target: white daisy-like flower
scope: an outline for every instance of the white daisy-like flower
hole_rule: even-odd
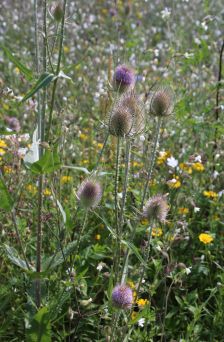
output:
[[[169,8],[165,7],[164,10],[161,11],[161,15],[163,19],[165,19],[169,18],[171,14],[171,10]]]
[[[146,318],[142,318],[138,320],[138,326],[140,327],[144,327],[145,319]]]
[[[194,213],[196,213],[200,211],[200,208],[198,207],[194,207]]]
[[[176,168],[178,165],[178,160],[176,159],[172,156],[171,157],[167,159],[167,165],[173,168]]]

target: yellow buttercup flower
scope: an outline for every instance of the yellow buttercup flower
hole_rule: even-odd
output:
[[[37,187],[36,186],[32,184],[28,184],[26,187],[27,191],[34,195],[37,193]]]
[[[99,241],[101,239],[101,235],[100,234],[96,234],[95,236],[95,240]]]
[[[216,192],[212,191],[203,191],[203,195],[208,198],[216,199],[218,196],[218,194]]]
[[[0,140],[0,148],[7,148],[7,145],[5,141],[1,139]]]
[[[150,302],[146,299],[141,298],[139,299],[135,302],[139,305],[138,306],[142,308]]]
[[[73,177],[71,176],[63,176],[60,178],[60,182],[63,184],[72,182]]]
[[[189,209],[184,207],[178,209],[178,213],[182,215],[185,215],[189,213]]]
[[[174,189],[176,189],[180,187],[181,185],[181,183],[178,176],[177,176],[171,180],[167,181],[167,186],[168,184],[169,188]]]
[[[80,133],[79,136],[79,137],[82,141],[86,141],[88,139],[88,135],[84,133]]]
[[[50,196],[52,194],[50,189],[46,188],[43,192],[44,195],[46,196]]]
[[[201,233],[199,236],[199,240],[203,243],[205,244],[209,244],[215,239],[209,234],[205,233]]]
[[[4,166],[3,170],[4,168],[4,172],[5,174],[9,174],[13,172],[13,171],[12,167],[8,166]]]
[[[160,150],[159,155],[157,159],[157,165],[161,165],[161,164],[165,163],[165,162],[167,159],[168,158],[172,155],[171,154],[169,151],[161,151]]]
[[[161,228],[160,227],[154,228],[156,227],[152,228],[152,236],[154,237],[158,237],[162,236],[163,232]]]
[[[193,171],[194,170],[199,172],[203,172],[205,169],[202,163],[198,162],[196,162],[192,164]]]
[[[182,170],[187,172],[188,174],[192,174],[192,166],[191,168],[188,164],[184,163],[180,163],[179,166],[181,170],[182,168]]]
[[[3,148],[0,148],[0,155],[4,155],[6,152]]]

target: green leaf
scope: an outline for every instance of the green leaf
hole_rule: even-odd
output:
[[[54,79],[55,75],[47,72],[46,72],[42,74],[39,79],[36,83],[31,89],[23,98],[21,101],[22,103],[31,97],[42,88],[46,88],[53,79]]]
[[[6,210],[6,211],[10,211],[12,209],[13,203],[12,199],[10,195],[2,178],[0,178],[0,199],[1,197],[0,204],[0,208]]]
[[[32,71],[29,69],[19,61],[19,59],[5,46],[1,44],[0,46],[3,50],[8,59],[17,67],[19,68],[20,72],[24,74],[24,75],[27,79],[27,80],[31,81],[33,77]]]
[[[31,327],[27,332],[26,338],[27,342],[51,342],[51,329],[49,312],[47,307],[43,307],[36,313],[31,322]]]
[[[51,173],[60,168],[61,166],[59,155],[57,154],[56,147],[53,151],[51,150],[46,150],[43,156],[36,162],[32,164],[27,163],[26,165],[33,173],[38,174],[44,174]]]
[[[17,252],[14,248],[9,246],[5,244],[4,245],[4,246],[7,256],[10,260],[12,263],[21,268],[24,270],[28,270],[28,268],[25,261],[22,259],[18,257],[18,253]],[[34,269],[33,268],[30,264],[30,269]]]
[[[132,243],[128,241],[122,240],[121,239],[121,243],[122,243],[128,247],[135,255],[141,263],[142,264],[146,267],[148,267],[144,260],[138,251],[137,247]]]
[[[42,263],[42,267],[43,271],[50,270],[52,270],[64,262],[64,258],[65,259],[69,256],[75,251],[77,243],[77,241],[72,241],[74,242],[70,242],[65,248],[63,246],[63,254],[61,250],[54,255],[48,258]]]

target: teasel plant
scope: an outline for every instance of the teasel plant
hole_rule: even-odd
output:
[[[39,22],[38,14],[39,10],[38,1],[34,1],[35,33],[35,61],[37,77],[40,77],[40,73],[44,74],[48,72],[48,66],[50,65],[54,74],[54,79],[50,105],[48,109],[49,111],[49,123],[46,131],[47,96],[48,95],[46,87],[38,91],[37,95],[38,127],[37,126],[39,145],[39,159],[44,155],[44,146],[46,146],[48,141],[52,123],[52,117],[54,108],[57,83],[58,77],[60,70],[63,46],[66,8],[67,0],[63,0],[63,5],[60,9],[60,19],[59,16],[58,6],[57,9],[57,18],[56,18],[58,25],[60,21],[60,32],[59,47],[56,71],[54,72],[51,61],[52,55],[49,54],[47,16],[48,2],[47,0],[43,0],[42,5],[42,27]],[[42,249],[43,227],[42,217],[43,211],[43,193],[44,175],[40,174],[38,181],[38,201],[37,224],[37,229],[36,233],[37,237],[36,254],[36,272],[41,273],[41,259]],[[38,309],[41,305],[41,283],[40,279],[36,279],[36,305]],[[40,44],[39,33],[41,27],[42,29],[42,44]],[[42,59],[42,66],[40,62]]]

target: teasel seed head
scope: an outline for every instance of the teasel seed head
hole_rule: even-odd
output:
[[[160,117],[164,117],[169,115],[172,114],[174,107],[174,95],[172,90],[168,87],[162,87],[155,91],[152,96],[150,102],[150,113],[155,116]]]
[[[143,209],[143,216],[147,218],[150,221],[156,221],[162,223],[163,223],[167,220],[166,219],[168,212],[169,207],[166,199],[166,196],[159,194],[150,198],[146,203]]]
[[[124,284],[119,284],[117,285],[116,285],[112,292],[112,302],[115,307],[122,309],[129,309],[132,307],[133,301],[133,293],[132,289],[128,286]]]
[[[87,209],[96,208],[99,203],[102,197],[102,188],[100,183],[94,180],[89,179],[85,179],[81,184],[77,192],[77,196],[80,204],[83,207]]]
[[[57,3],[53,8],[52,12],[54,19],[58,22],[60,22],[63,16],[63,10],[60,3]]]
[[[124,65],[119,65],[115,70],[113,78],[113,85],[115,90],[121,93],[123,93],[123,92],[134,88],[135,84],[135,73],[133,69],[128,66],[123,64]]]
[[[109,130],[110,134],[120,137],[132,136],[139,133],[143,130],[144,126],[144,107],[143,103],[137,95],[133,91],[129,91],[124,93],[118,100],[113,107],[110,115],[109,124]]]

